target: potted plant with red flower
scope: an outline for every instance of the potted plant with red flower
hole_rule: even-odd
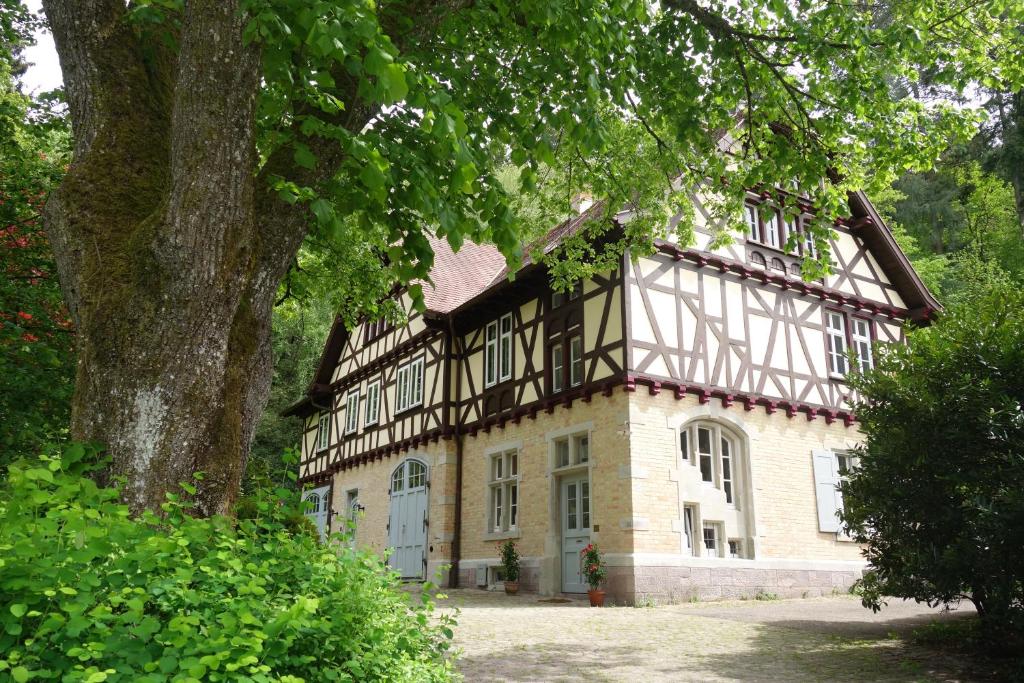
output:
[[[599,587],[607,577],[607,570],[599,548],[591,543],[581,550],[581,574],[585,577],[590,588],[588,595],[591,606],[601,607],[604,603],[605,597],[605,591]]]
[[[519,588],[520,562],[520,558],[518,550],[515,544],[512,540],[507,540],[499,545],[499,549],[501,560],[502,573],[504,578],[504,589],[507,594],[513,595],[517,593]]]

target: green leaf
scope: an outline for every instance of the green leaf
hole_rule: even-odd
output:
[[[403,100],[407,96],[409,88],[406,80],[405,69],[404,65],[391,63],[385,66],[379,74],[379,78],[381,86],[384,92],[384,98],[386,102],[395,102]]]
[[[11,613],[16,617],[20,618],[25,614],[27,610],[27,605],[19,603],[14,603],[9,608]]]
[[[308,146],[300,142],[294,142],[294,161],[303,168],[312,169],[316,168],[317,159]]]

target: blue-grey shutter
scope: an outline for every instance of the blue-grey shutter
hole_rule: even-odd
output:
[[[821,532],[838,532],[841,526],[837,514],[841,507],[841,500],[837,489],[838,477],[834,454],[829,450],[813,450],[813,465],[819,526]]]

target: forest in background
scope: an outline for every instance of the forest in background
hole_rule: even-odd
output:
[[[75,365],[74,332],[63,304],[53,259],[41,226],[40,213],[48,192],[58,183],[70,157],[68,123],[57,92],[28,97],[18,80],[26,68],[20,52],[30,39],[35,18],[5,14],[0,43],[0,247],[5,275],[0,281],[0,422],[0,465],[17,456],[35,452],[46,443],[65,438]],[[981,92],[988,118],[969,144],[950,146],[931,170],[904,174],[887,192],[872,197],[923,280],[944,303],[996,281],[1024,282],[1024,92]],[[374,263],[375,255],[357,241],[311,239],[303,248],[281,290],[273,321],[274,373],[270,400],[257,431],[248,470],[248,480],[268,478],[278,483],[287,483],[281,460],[283,450],[297,445],[300,427],[296,420],[279,416],[282,410],[302,396],[315,368],[336,312],[350,319],[390,286]],[[543,183],[538,194],[518,196],[516,209],[523,221],[533,226],[526,235],[541,233],[557,221]],[[508,168],[508,190],[519,188],[516,169]],[[398,316],[397,310],[371,308],[370,315]],[[553,193],[558,179],[545,186]]]

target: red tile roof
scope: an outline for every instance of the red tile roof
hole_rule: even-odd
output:
[[[434,284],[423,283],[424,300],[428,310],[437,313],[449,313],[479,294],[507,278],[510,270],[504,257],[495,246],[465,241],[457,253],[453,251],[445,238],[428,236],[434,255],[434,263],[429,275]],[[566,238],[576,233],[584,223],[601,215],[604,209],[604,202],[597,202],[584,212],[558,225],[526,248],[520,269],[532,264],[530,253],[537,249],[543,254],[548,254]]]
[[[452,250],[446,239],[430,236],[429,240],[434,253],[434,263],[429,275],[433,283],[422,283],[425,303],[428,310],[439,313],[448,313],[488,287],[499,273],[505,269],[506,262],[504,257],[495,246],[488,244],[479,245],[469,241],[465,241],[457,253]]]

